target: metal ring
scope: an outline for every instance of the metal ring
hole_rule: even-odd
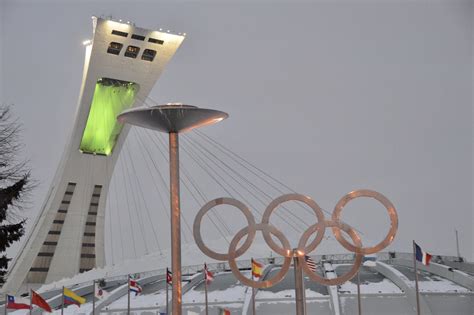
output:
[[[231,198],[217,198],[206,203],[200,210],[196,216],[194,221],[193,228],[193,235],[196,243],[203,253],[212,258],[223,261],[224,260],[228,260],[229,258],[228,254],[224,254],[218,253],[212,250],[205,245],[202,239],[201,232],[201,224],[203,216],[211,209],[216,206],[225,204],[233,206],[239,209],[243,213],[247,220],[249,229],[248,236],[247,238],[240,248],[236,250],[235,257],[239,257],[250,247],[252,243],[256,233],[255,226],[255,220],[252,214],[248,208],[241,202],[235,199]]]
[[[283,264],[279,272],[275,276],[270,279],[262,281],[256,281],[249,279],[242,274],[239,269],[235,260],[237,256],[235,249],[237,245],[244,235],[249,234],[252,229],[249,226],[242,229],[235,235],[230,244],[228,254],[229,258],[228,262],[233,274],[234,274],[239,281],[245,285],[255,288],[268,288],[280,282],[284,277],[288,271],[291,264],[292,251],[289,242],[283,233],[271,225],[261,223],[256,225],[255,226],[255,230],[265,231],[274,235],[279,239],[283,247],[287,249],[284,258]]]
[[[360,253],[356,253],[354,263],[351,269],[343,275],[332,279],[324,278],[313,272],[309,268],[305,259],[306,252],[304,250],[307,241],[312,234],[317,231],[324,231],[326,227],[331,227],[334,229],[342,230],[349,234],[356,246],[361,247],[362,245],[359,235],[349,225],[336,221],[323,221],[325,222],[320,222],[309,227],[304,233],[299,243],[297,252],[299,261],[305,274],[312,280],[323,285],[339,285],[353,278],[357,273],[360,267],[364,255]]]
[[[262,217],[262,224],[269,224],[270,217],[274,210],[280,205],[285,202],[290,201],[299,201],[304,203],[310,207],[314,212],[319,223],[325,221],[324,215],[321,209],[314,200],[307,196],[300,194],[292,193],[294,194],[286,194],[279,197],[275,199],[269,204],[264,213]],[[269,232],[262,230],[263,236],[268,246],[281,256],[285,256],[285,249],[283,249],[274,242]],[[318,232],[316,238],[304,249],[308,252],[313,251],[321,242],[324,236],[324,230]]]
[[[341,234],[339,229],[337,227],[333,227],[333,233],[341,245],[348,250],[357,253],[364,254],[364,255],[376,253],[387,247],[393,240],[396,234],[398,226],[398,217],[394,206],[383,194],[370,190],[357,190],[349,193],[342,197],[336,205],[331,219],[336,222],[340,222],[340,217],[343,207],[351,200],[361,197],[368,197],[373,198],[380,202],[386,208],[390,218],[391,226],[385,238],[381,242],[374,246],[370,247],[365,247],[355,246],[347,241]]]

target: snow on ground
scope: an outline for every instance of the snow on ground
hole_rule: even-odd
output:
[[[244,301],[245,293],[247,289],[246,287],[239,285],[231,287],[224,290],[215,290],[208,293],[208,300],[211,304],[211,302],[223,302],[230,301],[228,302],[237,301]],[[205,292],[200,290],[196,290],[194,288],[189,291],[183,295],[183,303],[205,303]]]
[[[257,293],[256,298],[259,299],[276,299],[293,298],[295,297],[295,293],[294,289],[290,289],[288,290],[284,290],[276,292],[273,292],[269,290],[259,290]],[[305,289],[305,294],[306,298],[314,298],[323,297],[327,298],[327,295],[324,295],[318,292],[313,291],[309,289]]]
[[[150,307],[157,306],[166,305],[166,293],[164,289],[159,291],[152,294],[134,296],[136,295],[133,294],[130,295],[130,303],[131,307],[135,308],[142,307]],[[108,309],[120,309],[127,308],[128,304],[128,296],[124,295],[107,306]],[[171,292],[168,293],[171,295]]]
[[[419,281],[419,288],[420,292],[471,292],[469,289],[462,287],[447,279],[434,275],[430,275],[429,281]],[[415,286],[415,281],[412,281],[413,287]]]
[[[396,286],[393,282],[386,278],[379,282],[361,282],[360,286],[361,294],[367,294],[388,293],[403,293],[398,286]],[[349,294],[357,294],[357,284],[350,281],[345,282],[347,283],[342,284],[339,288],[339,293],[342,294],[346,293]]]

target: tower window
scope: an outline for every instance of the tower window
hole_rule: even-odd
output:
[[[149,38],[148,41],[152,43],[163,45],[164,43],[164,41],[162,40],[157,39],[153,38]]]
[[[118,55],[119,55],[120,52],[123,46],[123,44],[115,42],[111,42],[109,45],[107,52],[111,54]]]
[[[132,34],[131,38],[137,40],[144,41],[145,37],[145,36],[140,35],[136,34]]]
[[[116,30],[113,30],[112,33],[114,35],[125,37],[129,36],[128,35],[128,33]]]
[[[150,62],[154,60],[154,58],[156,55],[156,51],[154,50],[149,49],[145,49],[142,55],[142,60],[150,61]]]
[[[128,46],[126,51],[125,52],[125,56],[128,57],[132,58],[136,58],[140,50],[140,48],[135,46],[130,46],[132,45]]]

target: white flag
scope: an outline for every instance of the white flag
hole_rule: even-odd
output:
[[[109,294],[108,292],[101,288],[100,288],[98,283],[96,283],[95,286],[95,297],[99,299],[101,299],[106,298]]]

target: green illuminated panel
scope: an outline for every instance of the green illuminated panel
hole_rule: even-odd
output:
[[[80,150],[85,153],[108,155],[112,152],[123,126],[117,122],[116,117],[124,110],[130,108],[133,104],[139,88],[138,84],[134,83],[111,79],[103,78],[96,83],[95,90],[89,114],[80,145]]]

